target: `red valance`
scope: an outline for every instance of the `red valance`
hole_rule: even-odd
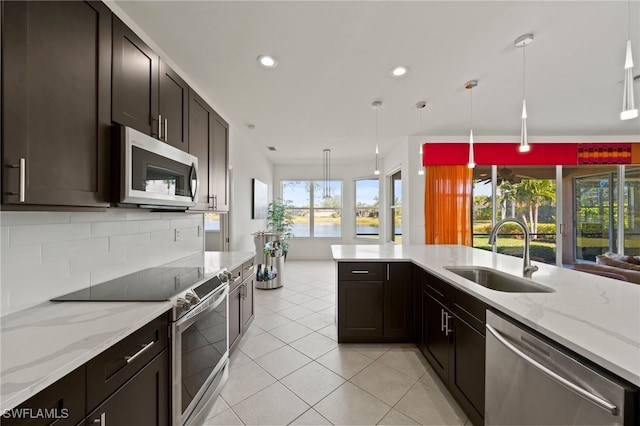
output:
[[[519,143],[476,142],[473,147],[476,165],[569,165],[592,164],[640,164],[640,144],[636,143],[551,143],[551,142],[531,144],[531,150],[527,153],[518,152]],[[435,165],[458,165],[467,164],[469,155],[469,143],[445,143],[423,143],[423,162],[424,166]]]

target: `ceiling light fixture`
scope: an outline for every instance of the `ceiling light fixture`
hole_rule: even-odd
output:
[[[525,95],[526,77],[526,73],[525,50],[526,46],[532,43],[534,38],[532,34],[526,34],[519,37],[514,41],[514,45],[518,48],[522,48],[523,56],[523,99],[521,120],[522,118],[520,145],[518,149],[520,153],[530,152],[530,146],[528,142],[527,122],[526,99]]]
[[[424,175],[425,169],[423,162],[423,143],[421,139],[419,141],[419,156],[418,175]],[[421,101],[416,103],[416,107],[419,112],[419,130],[418,135],[421,136],[422,128],[422,111],[426,106],[426,101]]]
[[[330,157],[331,149],[323,149],[323,181],[324,179],[323,188],[323,199],[331,199],[330,174]]]
[[[375,160],[375,166],[374,175],[379,175],[380,173],[379,162],[379,157],[378,134],[378,111],[382,106],[382,102],[380,101],[374,101],[371,106],[376,112],[376,137]]]
[[[626,120],[636,118],[638,117],[638,110],[635,106],[633,80],[633,64],[631,42],[630,26],[631,22],[631,1],[629,0],[628,3],[628,32],[629,36],[626,47],[626,54],[624,70],[625,70],[624,81],[624,86],[622,110],[620,114],[620,120]]]
[[[403,76],[407,73],[408,69],[408,67],[404,66],[398,66],[391,70],[391,72],[390,72],[392,76],[397,77]]]
[[[475,168],[474,151],[473,126],[473,113],[472,90],[473,88],[477,87],[479,81],[475,80],[469,80],[465,85],[465,89],[468,89],[470,94],[470,126],[469,149],[469,155],[467,167],[470,168]]]
[[[267,68],[275,68],[277,65],[277,61],[274,56],[266,55],[262,55],[257,58],[259,63],[263,66]]]

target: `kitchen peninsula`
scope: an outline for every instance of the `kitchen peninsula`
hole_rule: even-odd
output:
[[[529,328],[635,387],[640,386],[640,286],[633,284],[535,262],[539,269],[530,280],[548,288],[550,292],[505,292],[489,289],[466,279],[446,268],[473,267],[489,268],[518,277],[522,276],[522,259],[459,245],[332,245],[332,254],[337,264],[338,324],[339,341],[368,341],[359,331],[373,333],[372,341],[399,341],[384,328],[389,324],[402,324],[399,305],[411,310],[413,332],[406,341],[415,341],[445,383],[449,380],[448,386],[465,410],[476,423],[482,423],[484,407],[484,357],[485,311],[497,312]],[[463,336],[455,328],[467,324],[469,339],[460,344],[475,352],[465,360],[445,348],[447,343]],[[466,385],[452,382],[460,379],[447,370],[458,368],[460,361],[466,372],[478,373],[475,384],[470,378]],[[358,300],[363,304],[379,306],[379,314],[372,309],[360,308],[361,315],[353,313]],[[406,286],[408,281],[412,284],[411,305],[406,305],[406,290],[398,290],[398,286]],[[444,337],[434,343],[420,341],[441,332]],[[398,264],[410,269],[410,275],[405,271],[402,279],[393,276],[400,269]],[[377,294],[367,288],[376,285],[380,288]],[[441,359],[454,365],[446,367],[439,364]],[[453,320],[455,329],[450,329],[451,317],[461,318]],[[415,289],[424,285],[425,293]],[[462,392],[463,398],[457,397],[456,392]],[[381,324],[378,332],[374,324]]]

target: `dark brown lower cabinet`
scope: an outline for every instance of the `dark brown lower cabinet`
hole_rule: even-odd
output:
[[[165,313],[123,339],[9,412],[0,417],[0,424],[5,425],[35,426],[46,425],[78,425],[163,426],[170,424],[170,360],[168,340],[168,317]]]
[[[85,426],[105,425],[109,424],[123,426],[156,426],[169,425],[170,421],[169,400],[169,392],[170,388],[169,381],[169,350],[165,349],[162,353],[149,363],[124,385],[97,408],[86,418]]]
[[[406,342],[413,340],[413,284],[412,265],[407,262],[340,262],[338,266],[338,341],[342,343],[351,342]]]
[[[446,384],[454,397],[475,425],[484,424],[485,346],[484,324],[487,305],[471,296],[458,290],[425,272],[422,296],[422,334],[418,346],[442,381]]]
[[[236,279],[230,284],[229,301],[229,352],[232,353],[236,348],[253,320],[255,315],[254,294],[255,275],[254,270],[254,260],[249,260],[239,267],[232,271],[232,275]]]

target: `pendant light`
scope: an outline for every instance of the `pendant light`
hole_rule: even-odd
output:
[[[375,101],[372,103],[372,107],[376,112],[376,137],[375,160],[375,166],[374,175],[379,175],[380,173],[379,162],[379,158],[378,135],[378,111],[382,106],[382,102],[380,101]]]
[[[420,140],[419,147],[419,158],[418,171],[418,175],[424,175],[425,169],[423,162],[423,144]],[[416,103],[416,107],[419,112],[419,130],[418,134],[420,137],[422,130],[422,111],[426,106],[426,101],[421,101]]]
[[[528,142],[527,125],[526,96],[525,98],[526,74],[525,47],[533,42],[533,34],[526,34],[519,37],[514,41],[514,45],[518,48],[522,48],[523,56],[523,99],[521,120],[522,118],[520,145],[518,149],[520,153],[530,152],[530,146]]]
[[[630,26],[631,22],[631,1],[629,0],[628,3],[628,31],[629,37],[626,46],[626,55],[624,69],[624,85],[623,98],[622,111],[620,114],[620,120],[626,120],[636,118],[638,117],[638,110],[635,106],[633,80],[634,82],[633,73],[633,64],[631,42]]]
[[[475,80],[469,80],[465,85],[465,89],[468,89],[470,94],[470,126],[469,149],[469,155],[467,167],[470,168],[475,168],[474,150],[473,127],[473,113],[472,90],[473,88],[477,87],[479,81]]]
[[[330,175],[330,157],[331,149],[324,149],[323,152],[323,199],[327,199],[331,198]]]

